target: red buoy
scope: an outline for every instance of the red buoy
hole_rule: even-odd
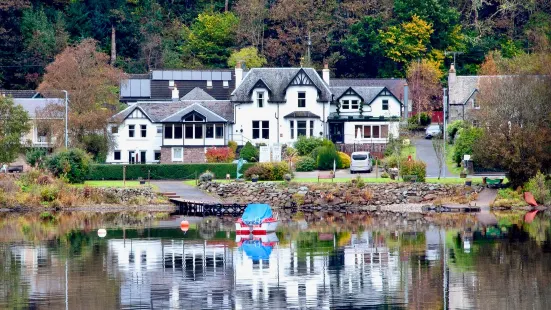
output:
[[[189,222],[185,220],[183,220],[182,222],[181,220],[180,227],[183,232],[187,232],[189,228]]]

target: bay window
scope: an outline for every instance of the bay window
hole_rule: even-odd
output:
[[[223,124],[219,124],[215,126],[215,138],[218,139],[223,139],[224,137],[224,126]]]
[[[387,125],[356,125],[355,128],[354,136],[357,140],[357,138],[367,139],[374,138],[372,139],[384,138],[388,138],[388,134],[389,126]],[[358,137],[358,131],[362,134]]]
[[[297,137],[304,136],[306,136],[307,132],[306,123],[308,122],[304,121],[297,121]]]

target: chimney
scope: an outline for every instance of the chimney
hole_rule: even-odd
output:
[[[406,121],[409,116],[408,114],[409,112],[409,87],[407,83],[405,84],[404,85],[404,106],[404,118]]]
[[[243,77],[243,72],[242,61],[237,61],[235,69],[235,88],[239,88],[238,87],[242,81]]]
[[[177,87],[173,87],[175,88],[172,88],[172,101],[178,101],[180,100],[179,93],[179,89],[178,91]]]
[[[322,77],[324,81],[325,81],[328,86],[330,85],[330,71],[326,62],[324,65],[324,69],[322,71]]]
[[[454,85],[456,81],[456,72],[455,65],[453,62],[450,67],[448,78],[448,85],[450,89],[453,83]]]

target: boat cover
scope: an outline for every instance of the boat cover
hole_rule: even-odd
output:
[[[241,249],[245,252],[246,255],[254,261],[261,260],[268,260],[270,255],[272,251],[272,246],[267,246],[263,245],[260,241],[256,240],[247,240],[241,245]]]
[[[261,224],[264,219],[270,218],[273,216],[271,208],[268,204],[248,204],[241,218],[243,222],[247,225],[255,225]]]

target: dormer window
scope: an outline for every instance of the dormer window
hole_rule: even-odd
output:
[[[229,88],[229,81],[225,80],[223,82],[223,88]]]
[[[351,100],[351,109],[355,110],[359,109],[359,101],[357,100]]]
[[[306,106],[306,93],[304,92],[298,92],[298,107],[301,108],[305,108]]]
[[[342,109],[345,110],[349,110],[350,108],[350,101],[348,100],[343,100],[342,103]]]
[[[257,104],[258,108],[263,108],[264,104],[264,92],[257,92]]]
[[[207,80],[207,88],[213,88],[213,85],[212,80]]]

